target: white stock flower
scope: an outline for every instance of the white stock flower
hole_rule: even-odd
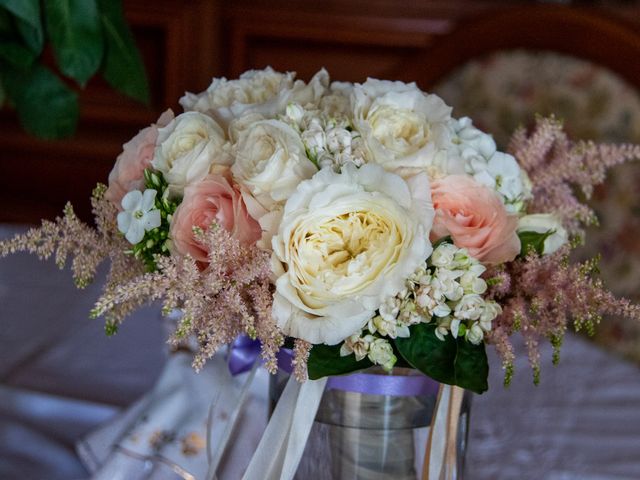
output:
[[[275,120],[256,121],[240,133],[240,138],[235,147],[235,162],[231,169],[235,179],[249,190],[263,207],[271,211],[275,204],[285,202],[296,189],[301,180],[311,178],[318,170],[306,156],[305,150],[299,135],[293,128],[283,122]]]
[[[384,339],[378,338],[373,341],[369,347],[368,358],[373,363],[381,366],[384,370],[389,371],[393,368],[397,360],[393,352],[393,349],[390,343]]]
[[[273,118],[278,114],[284,112],[288,103],[293,102],[304,104],[319,101],[328,86],[329,80],[327,72],[323,69],[317,73],[308,84],[300,80],[294,81],[295,76],[294,72],[282,73],[274,71],[270,66],[262,70],[251,70],[244,73],[237,80],[228,80],[224,78],[215,78],[207,90],[199,94],[187,93],[179,100],[185,111],[197,111],[212,116],[225,127],[234,119],[248,113],[255,113]]]
[[[493,301],[487,301],[484,306],[483,311],[479,319],[479,324],[482,329],[488,333],[491,329],[491,323],[498,315],[502,313],[502,308],[497,302]]]
[[[371,335],[366,335],[362,338],[358,333],[346,338],[340,350],[340,356],[347,356],[353,353],[355,355],[357,362],[363,359],[368,355],[369,348],[375,337]]]
[[[558,218],[552,214],[531,214],[523,216],[519,219],[517,231],[522,232],[530,232],[541,233],[554,232],[545,239],[543,247],[543,254],[550,254],[556,251],[568,241],[568,236],[567,232]]]
[[[459,249],[455,245],[448,243],[443,243],[434,249],[430,260],[432,265],[438,267],[453,268],[454,257],[456,253]]]
[[[473,344],[477,345],[481,343],[484,337],[484,333],[482,329],[477,322],[475,323],[466,331],[465,336],[466,340]]]
[[[117,215],[117,220],[118,230],[125,235],[128,242],[134,245],[138,243],[143,239],[145,232],[161,226],[161,218],[160,211],[155,208],[155,199],[157,191],[153,189],[146,189],[143,194],[140,190],[134,190],[127,193],[123,198],[121,203],[124,210]]]
[[[424,94],[415,84],[368,79],[365,83],[355,85],[352,94],[352,107],[355,127],[361,134],[370,154],[370,161],[379,164],[389,171],[405,176],[427,171],[438,162],[437,155],[449,145],[449,131],[448,126],[451,110],[438,96]]]
[[[278,232],[272,242],[274,253],[284,266],[284,273],[277,278],[273,309],[274,318],[285,334],[314,343],[336,344],[363,327],[387,297],[395,295],[404,288],[406,279],[424,262],[432,251],[428,238],[434,215],[427,176],[420,175],[406,181],[374,165],[366,165],[359,169],[347,164],[340,173],[324,168],[310,180],[302,182],[286,203]]]
[[[461,299],[464,293],[463,287],[458,283],[457,279],[461,276],[462,272],[460,271],[449,270],[442,268],[438,268],[435,273],[433,283],[436,288],[439,289],[446,298],[451,301],[457,301]]]
[[[154,157],[152,163],[153,167],[162,172],[169,185],[172,195],[182,195],[185,186],[192,183],[203,179],[210,171],[213,165],[231,165],[231,158],[227,152],[228,146],[224,132],[220,126],[211,118],[198,112],[187,112],[176,117],[167,126],[159,128]]]
[[[480,278],[471,271],[466,271],[460,278],[460,284],[464,290],[464,293],[483,294],[487,289],[487,285],[485,281],[481,278]]]
[[[454,312],[454,317],[465,320],[478,320],[483,312],[485,300],[478,294],[465,294],[460,300],[455,307]]]

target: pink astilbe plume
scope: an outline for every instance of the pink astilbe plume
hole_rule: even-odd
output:
[[[523,335],[530,362],[534,371],[534,379],[537,383],[539,376],[539,359],[538,344],[541,339],[549,339],[555,348],[554,361],[558,362],[558,351],[568,324],[572,323],[576,330],[584,328],[591,332],[603,315],[612,314],[640,321],[640,306],[631,304],[628,300],[617,298],[603,287],[602,281],[594,276],[597,262],[593,260],[572,264],[567,260],[571,247],[567,245],[550,255],[539,256],[533,251],[525,258],[516,260],[507,265],[502,274],[510,276],[511,290],[506,292],[498,283],[490,287],[490,295],[502,304],[503,310],[501,315],[496,318],[487,339],[495,345],[507,371],[505,381],[509,383],[513,361],[513,350],[508,337],[518,330]]]
[[[214,223],[207,231],[194,228],[195,239],[209,252],[209,266],[201,271],[197,263],[189,256],[156,257],[157,271],[140,275],[115,287],[101,296],[92,312],[93,316],[107,315],[122,305],[142,303],[163,298],[163,311],[168,312],[179,307],[183,314],[172,342],[178,344],[186,337],[193,336],[197,339],[199,347],[193,362],[195,368],[200,369],[204,364],[222,345],[232,342],[238,335],[245,333],[262,341],[262,354],[270,371],[277,368],[276,353],[284,341],[271,316],[272,293],[269,280],[270,274],[269,255],[254,246],[243,245],[225,230]]]
[[[97,229],[80,221],[70,204],[66,204],[63,216],[52,221],[44,220],[40,227],[31,229],[8,240],[0,241],[0,258],[12,253],[21,252],[35,253],[40,259],[48,259],[53,255],[59,268],[63,268],[71,256],[71,269],[75,283],[80,288],[86,287],[93,279],[99,265],[106,259],[112,259],[112,265],[109,284],[115,284],[135,274],[137,262],[125,255],[126,244],[115,228],[115,208],[104,198],[105,186],[99,184],[93,192],[92,203],[97,226]]]
[[[534,129],[529,133],[523,129],[517,130],[510,143],[509,150],[516,158],[531,180],[533,197],[528,209],[528,213],[556,213],[571,235],[584,236],[584,226],[598,222],[592,209],[576,197],[576,190],[580,189],[586,198],[590,198],[594,186],[603,182],[609,168],[627,161],[640,158],[640,146],[626,144],[614,145],[570,140],[564,131],[561,122],[552,118],[538,118]]]

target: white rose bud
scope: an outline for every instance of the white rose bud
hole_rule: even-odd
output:
[[[541,233],[553,232],[550,236],[545,239],[544,243],[543,254],[547,255],[554,252],[567,242],[568,238],[568,234],[557,217],[552,214],[533,214],[524,216],[519,220],[518,227],[519,232],[527,231]]]
[[[381,366],[385,371],[390,371],[396,363],[397,359],[393,353],[393,349],[391,345],[387,340],[378,338],[373,341],[369,348],[368,358],[373,363]]]

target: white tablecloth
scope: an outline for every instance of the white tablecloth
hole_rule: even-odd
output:
[[[75,442],[102,423],[111,418],[153,386],[166,360],[164,340],[156,309],[150,307],[138,312],[124,324],[116,337],[105,337],[101,320],[89,320],[87,315],[97,295],[100,281],[83,291],[76,291],[68,271],[60,272],[51,261],[44,263],[31,256],[21,254],[0,260],[0,479],[82,479],[90,477],[75,451]],[[640,479],[640,369],[603,351],[581,338],[569,335],[563,348],[560,367],[550,366],[550,349],[545,349],[541,386],[533,386],[525,357],[519,359],[513,384],[509,389],[502,388],[502,372],[497,358],[491,353],[490,392],[474,398],[466,478],[473,480],[541,479],[550,480]],[[0,225],[0,238],[7,237],[18,228]]]

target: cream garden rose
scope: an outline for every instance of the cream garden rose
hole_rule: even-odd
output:
[[[308,84],[300,80],[295,80],[295,73],[291,72],[283,73],[275,71],[270,66],[262,70],[251,70],[244,73],[237,80],[228,80],[224,77],[215,79],[205,92],[198,94],[188,93],[179,100],[185,111],[196,111],[210,115],[226,128],[232,120],[248,113],[255,113],[269,117],[273,117],[283,112],[289,102],[295,102],[304,104],[317,102],[323,96],[329,83],[328,73],[323,69],[316,73]]]
[[[336,344],[360,330],[374,315],[385,299],[403,289],[407,278],[427,259],[432,249],[428,237],[434,215],[427,175],[422,174],[407,180],[385,171],[380,166],[368,164],[359,169],[347,164],[339,174],[328,168],[320,171],[312,179],[302,182],[285,204],[282,221],[272,243],[275,258],[282,264],[281,274],[277,279],[272,312],[278,325],[285,334],[314,343]]]
[[[315,165],[307,158],[304,146],[298,133],[291,127],[285,123],[277,120],[265,120],[256,122],[239,133],[240,137],[235,147],[235,162],[232,167],[232,172],[237,181],[249,190],[260,204],[268,210],[272,210],[278,203],[283,203],[294,192],[301,181],[312,177],[317,171]]]
[[[187,112],[178,116],[166,126],[158,130],[158,137],[152,165],[163,174],[169,185],[172,195],[181,196],[186,186],[202,179],[210,173],[213,165],[230,165],[232,159],[228,152],[230,148],[221,127],[212,118],[197,112]]]
[[[450,169],[439,165],[446,159],[445,149],[449,142],[449,124],[451,109],[438,96],[425,94],[414,84],[369,79],[363,84],[355,85],[352,94],[352,102],[354,121],[357,130],[361,133],[370,153],[370,161],[379,164],[387,170],[406,177],[422,171]]]

